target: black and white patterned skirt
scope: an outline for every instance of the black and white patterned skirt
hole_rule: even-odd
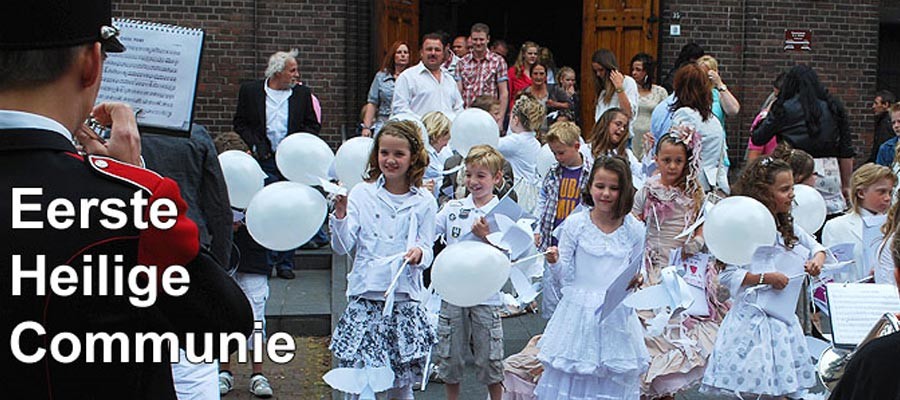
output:
[[[421,380],[427,354],[437,342],[437,336],[433,326],[428,322],[426,315],[418,302],[412,301],[395,302],[393,312],[387,317],[381,316],[385,302],[353,297],[342,315],[333,333],[330,349],[338,361],[339,367],[350,368],[359,368],[366,366],[375,368],[389,365],[395,374],[394,387],[410,385]]]

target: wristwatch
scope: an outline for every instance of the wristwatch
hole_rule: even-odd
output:
[[[624,92],[624,88],[616,88],[615,91],[616,93],[620,93]]]
[[[723,84],[723,85],[720,86],[716,88],[719,92],[724,92],[728,90],[727,86]]]

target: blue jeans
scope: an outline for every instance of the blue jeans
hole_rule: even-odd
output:
[[[278,270],[293,270],[294,265],[293,261],[293,257],[296,249],[285,251],[267,250],[267,263],[271,269],[272,266]],[[268,185],[277,182],[286,180],[277,169],[274,156],[265,160],[259,161],[260,166],[266,174],[265,185]]]

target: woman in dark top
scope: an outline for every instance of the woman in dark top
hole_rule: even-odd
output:
[[[705,51],[701,45],[691,42],[682,47],[676,60],[671,69],[664,75],[660,81],[660,85],[666,89],[666,91],[670,93],[674,91],[674,77],[676,72],[684,65],[694,63],[701,57],[705,55]]]
[[[779,142],[784,141],[793,147],[808,152],[815,160],[817,177],[816,188],[825,198],[828,214],[839,214],[846,208],[845,198],[848,194],[853,165],[854,150],[852,146],[846,109],[841,102],[830,94],[820,82],[814,70],[806,65],[795,65],[786,75],[777,99],[773,104],[767,117],[753,130],[751,140],[754,145],[764,145],[776,134]]]

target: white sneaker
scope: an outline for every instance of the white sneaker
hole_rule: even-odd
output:
[[[232,389],[234,380],[233,376],[230,372],[226,371],[221,371],[218,376],[219,380],[219,390],[221,396],[227,395]]]
[[[266,377],[262,374],[258,374],[251,377],[250,381],[249,388],[250,393],[257,397],[262,398],[269,398],[273,396],[273,390],[270,385]]]

